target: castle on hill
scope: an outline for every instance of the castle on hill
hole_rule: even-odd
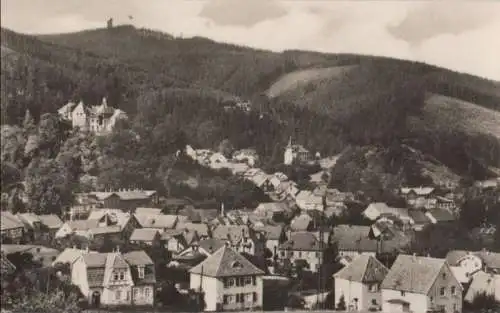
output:
[[[106,98],[103,98],[100,105],[93,106],[85,105],[82,100],[77,104],[74,102],[69,102],[58,110],[59,115],[64,119],[71,122],[73,128],[77,128],[99,134],[110,132],[113,128],[119,119],[126,119],[127,115],[124,111],[108,106]]]

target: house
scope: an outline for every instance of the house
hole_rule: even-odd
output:
[[[231,248],[241,253],[244,252],[253,255],[258,256],[262,256],[264,252],[265,239],[262,235],[251,228],[245,225],[220,225],[212,230],[212,234],[213,238],[221,240],[225,240]]]
[[[339,303],[341,297],[343,297],[348,309],[357,311],[368,310],[380,310],[381,306],[381,294],[380,287],[382,282],[385,278],[389,270],[379,261],[375,257],[367,255],[361,255],[356,257],[353,261],[334,275],[335,304]]]
[[[178,253],[186,249],[188,245],[188,244],[184,236],[184,230],[171,229],[169,230],[165,230],[161,235],[161,241],[164,245],[167,250],[173,253]]]
[[[376,203],[371,203],[362,213],[364,217],[373,221],[377,219],[382,216],[392,216],[396,217],[406,224],[411,224],[411,219],[409,215],[408,209],[402,208],[396,208],[388,206],[386,203],[378,202]]]
[[[55,235],[57,231],[63,224],[63,222],[57,215],[53,214],[48,214],[46,215],[38,215],[38,217],[41,222],[42,228],[49,238],[55,238]]]
[[[156,281],[154,264],[148,255],[143,251],[134,251],[124,254],[118,251],[110,253],[96,253],[82,254],[78,259],[74,261],[71,273],[71,279],[73,284],[79,287],[80,290],[89,303],[94,306],[105,305],[109,306],[128,305],[154,305],[154,288]]]
[[[436,208],[444,210],[453,211],[456,207],[455,201],[453,199],[449,199],[445,197],[437,196],[436,197]]]
[[[390,254],[403,252],[407,250],[412,239],[401,232],[391,232],[391,236],[382,240],[372,238],[370,234],[372,230],[370,226],[348,225],[339,225],[333,228],[333,239],[337,246],[340,257],[347,256],[354,257],[361,254],[376,256],[377,253],[383,253]]]
[[[313,219],[309,214],[303,213],[293,218],[293,219],[290,224],[290,229],[293,231],[307,231],[312,229],[313,227]]]
[[[455,277],[448,264],[444,259],[440,259],[410,255],[399,255],[386,276],[381,285],[382,293],[382,307],[383,311],[392,312],[413,312],[417,313],[438,312],[453,313],[462,311],[462,298],[463,288],[459,281]]]
[[[254,215],[255,214],[264,218],[268,220],[272,220],[277,217],[281,216],[285,216],[285,212],[289,211],[289,207],[288,203],[284,202],[268,202],[264,203],[260,203],[254,211]]]
[[[176,226],[180,219],[184,220],[186,218],[176,215],[166,215],[162,214],[160,215],[138,214],[134,214],[141,228],[153,228],[158,229],[164,231],[168,229],[175,229]]]
[[[108,106],[106,98],[103,98],[101,104],[96,106],[88,106],[81,101],[77,104],[70,102],[65,105],[58,110],[59,115],[64,119],[71,122],[73,128],[77,128],[98,134],[109,133],[114,127],[117,121],[121,119],[126,119],[127,115],[124,111],[117,109]]]
[[[473,277],[472,281],[465,295],[464,300],[465,302],[472,303],[477,296],[483,294],[489,295],[493,295],[496,301],[500,301],[500,275],[496,274],[491,274],[481,271],[476,273]]]
[[[17,217],[11,213],[6,211],[2,211],[0,220],[1,222],[1,243],[7,242],[11,243],[10,242],[19,244],[23,239],[25,231],[25,225],[20,221],[18,217]]]
[[[264,190],[262,191],[266,191],[270,190],[270,180],[271,176],[263,172],[258,172],[260,173],[257,173],[253,176],[248,179],[258,188]]]
[[[295,196],[295,200],[297,205],[301,210],[306,211],[311,211],[313,210],[322,211],[326,208],[325,207],[322,195],[312,192],[313,191],[302,190]]]
[[[284,242],[287,238],[283,227],[278,225],[275,226],[271,225],[266,225],[261,227],[255,228],[255,230],[262,233],[265,239],[265,247],[272,253],[272,257],[276,256],[278,251],[279,245]]]
[[[92,210],[103,207],[103,201],[100,201],[94,194],[90,193],[76,193],[75,196],[75,200],[73,204],[69,210],[69,214],[71,219],[87,218],[88,215]]]
[[[259,161],[259,156],[255,150],[253,149],[244,149],[236,151],[232,154],[232,159],[238,162],[242,162],[247,164],[251,167],[253,167],[257,165]]]
[[[210,237],[211,233],[209,228],[207,224],[203,223],[183,222],[181,222],[176,225],[176,230],[181,230],[185,232],[185,236],[188,243],[189,245],[194,240],[206,239]],[[187,238],[190,237],[191,235],[191,238]]]
[[[131,189],[121,189],[116,191],[96,192],[91,192],[86,194],[80,195],[80,197],[93,198],[94,201],[100,204],[100,207],[128,210],[132,211],[139,207],[153,207],[158,204],[159,200],[157,192],[153,190]]]
[[[482,271],[489,273],[500,274],[500,253],[497,253],[484,250],[474,252],[462,250],[453,250],[449,251],[446,257],[447,262],[452,266],[458,266],[464,268],[468,276],[471,277],[477,272]]]
[[[293,264],[297,261],[302,260],[306,262],[308,267],[307,269],[313,272],[319,271],[322,258],[327,250],[327,245],[321,242],[313,233],[307,232],[298,232],[294,233],[291,233],[287,241],[279,246],[279,260],[290,260]]]
[[[445,209],[442,209],[437,208],[433,209],[430,209],[424,214],[428,217],[432,224],[453,223],[456,219],[456,217],[449,211]]]
[[[127,212],[124,212],[119,209],[98,209],[91,211],[87,219],[88,220],[98,220],[98,228],[111,227],[108,229],[118,229],[122,236],[123,237],[128,239],[134,230],[141,227],[138,220],[137,221],[136,216]],[[100,229],[99,233],[104,233],[104,231]]]
[[[290,138],[288,143],[285,149],[284,156],[284,164],[287,165],[291,165],[295,162],[302,163],[306,163],[313,160],[313,157],[311,153],[301,145],[296,144],[292,144],[292,139]]]
[[[85,237],[89,238],[89,230],[99,228],[99,220],[77,220],[71,221],[71,220],[65,222],[57,231],[54,238],[63,238],[69,235],[74,234]]]
[[[161,245],[161,237],[160,233],[157,229],[149,228],[140,228],[134,230],[131,235],[129,241],[134,244],[143,244],[151,246],[157,246]]]
[[[97,253],[97,251],[93,251],[88,249],[86,249],[67,248],[61,252],[52,263],[52,267],[59,263],[65,264],[69,264],[71,268],[76,260],[84,254],[93,253]]]
[[[237,252],[229,247],[223,246],[213,254],[202,262],[190,270],[190,288],[204,293],[204,299],[206,304],[205,311],[214,311],[241,310],[262,308],[263,290],[263,282],[262,278],[265,273]]]
[[[411,220],[411,224],[412,228],[416,231],[421,231],[423,230],[425,226],[430,225],[431,221],[424,210],[416,209],[414,210],[409,210],[408,213]]]
[[[226,241],[211,238],[207,239],[201,240],[199,242],[191,244],[188,248],[176,255],[178,256],[183,257],[192,257],[200,254],[207,257],[211,255],[222,247],[226,245]]]
[[[430,209],[436,206],[435,188],[431,187],[418,187],[414,188],[404,187],[400,189],[400,194],[407,202],[410,206],[418,208],[423,208]]]

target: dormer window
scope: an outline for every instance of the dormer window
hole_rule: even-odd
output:
[[[138,276],[141,280],[142,279],[145,277],[145,268],[143,266],[139,266],[138,269]]]
[[[237,269],[241,269],[243,267],[241,263],[237,261],[235,261],[231,263],[231,267]]]

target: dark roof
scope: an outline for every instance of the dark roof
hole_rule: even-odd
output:
[[[321,246],[320,242],[314,234],[310,232],[295,232],[297,233],[292,233],[289,239],[279,247],[281,249],[305,251],[320,251],[326,249],[326,245]]]
[[[278,225],[277,226],[271,225],[267,225],[260,227],[256,227],[255,230],[260,232],[264,234],[265,238],[268,240],[279,240],[283,232],[283,227]]]
[[[446,222],[453,221],[456,219],[455,217],[450,211],[443,209],[436,208],[429,211],[429,212],[437,221],[438,222]]]
[[[434,283],[445,263],[446,260],[426,257],[407,255],[399,255],[382,283],[381,288],[422,294],[427,294]]]
[[[393,237],[382,241],[381,245],[376,239],[369,238],[371,228],[370,226],[348,225],[337,225],[333,231],[333,238],[337,245],[339,250],[348,251],[375,252],[379,251],[387,253],[397,252],[402,250],[404,251],[408,246],[411,240],[412,239],[400,232],[391,232]]]
[[[342,269],[333,276],[338,279],[343,279],[351,281],[365,283],[378,282],[382,282],[386,276],[389,271],[383,264],[374,257],[369,255],[359,255],[347,266]]]
[[[416,224],[425,224],[430,223],[430,221],[423,211],[419,210],[409,210],[409,215],[413,220],[415,223]]]
[[[228,277],[235,276],[258,275],[262,275],[265,273],[254,265],[244,257],[232,249],[224,245],[224,246],[217,251],[202,262],[190,270],[190,273],[201,274],[212,277]]]

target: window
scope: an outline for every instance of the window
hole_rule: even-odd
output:
[[[440,295],[443,296],[445,295],[445,287],[441,287],[440,290]]]
[[[125,273],[122,271],[120,272],[119,273],[119,278],[120,280],[124,280]]]
[[[118,272],[114,272],[113,276],[113,280],[116,281],[118,281],[119,277]]]
[[[285,257],[285,251],[281,251],[280,253],[281,257]]]
[[[369,287],[369,291],[372,292],[377,292],[378,290],[378,284],[371,284]]]
[[[445,279],[446,279],[446,273],[442,273],[442,278]]]
[[[371,301],[372,305],[378,305],[377,302],[377,300],[376,299],[372,299]]]
[[[405,291],[401,291],[400,294],[401,292],[401,296],[405,296]]]
[[[251,276],[247,276],[246,278],[245,276],[245,285],[251,285],[252,283],[252,278]]]
[[[298,257],[301,258],[302,256],[302,251],[299,251],[298,253]]]
[[[251,303],[253,300],[253,293],[246,293],[245,295],[245,299],[244,299],[246,303]]]
[[[115,293],[115,298],[116,300],[120,300],[121,298],[121,291],[119,290],[118,289]]]
[[[257,302],[258,300],[257,293],[255,292],[253,292],[253,302]]]
[[[256,284],[256,277],[254,276],[252,276],[252,282],[255,287]]]
[[[223,304],[228,304],[229,303],[228,300],[229,296],[228,295],[224,295],[223,298]]]
[[[139,290],[138,288],[134,288],[133,293],[133,295],[134,299],[138,298],[139,294]]]
[[[145,287],[144,290],[144,296],[147,298],[151,297],[150,296],[150,289],[149,287]]]
[[[430,300],[431,304],[432,303],[434,299],[431,295]]]
[[[454,286],[452,286],[451,289],[451,295],[455,295],[456,291],[456,287]]]
[[[130,291],[127,291],[126,296],[126,300],[130,300]]]
[[[234,278],[228,278],[228,287],[233,287],[235,285],[235,281]]]
[[[322,257],[320,256],[320,252],[316,252],[315,254],[317,258],[318,258]]]

